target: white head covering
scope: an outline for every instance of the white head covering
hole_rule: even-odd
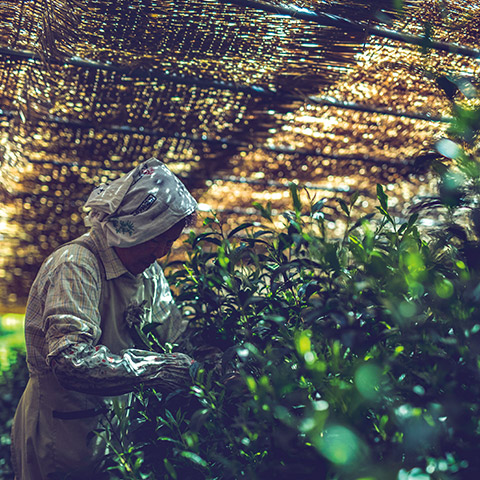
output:
[[[84,222],[88,226],[100,225],[104,232],[109,246],[127,247],[143,243],[154,238],[169,229],[182,219],[196,211],[197,203],[181,182],[162,162],[155,158],[151,158],[120,178],[110,183],[99,185],[90,195],[84,207],[91,209]]]

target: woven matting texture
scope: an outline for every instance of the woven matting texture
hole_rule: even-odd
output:
[[[388,2],[352,0],[266,1],[191,0],[187,1],[137,0],[6,0],[0,3],[0,218],[2,245],[0,252],[0,309],[24,306],[30,284],[46,254],[84,231],[82,205],[95,184],[113,179],[154,155],[164,160],[201,202],[210,205],[231,225],[256,216],[251,201],[269,202],[279,211],[288,206],[288,181],[296,180],[327,200],[333,230],[338,212],[335,196],[347,199],[353,191],[361,191],[360,204],[365,211],[372,207],[376,181],[388,185],[399,215],[405,201],[426,190],[430,175],[414,161],[449,125],[437,118],[449,115],[449,102],[436,87],[435,78],[445,74],[466,74],[475,84],[479,66],[468,57],[419,47],[372,34],[372,28],[386,28],[422,36],[427,20],[436,39],[478,49],[480,16],[475,2],[426,0],[405,2],[403,12],[396,12]]]

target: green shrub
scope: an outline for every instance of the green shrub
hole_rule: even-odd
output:
[[[10,450],[11,440],[10,436],[13,417],[19,401],[28,380],[28,372],[25,358],[25,354],[23,350],[11,350],[9,357],[9,368],[1,372],[0,381],[0,479],[5,480],[13,480],[14,476],[11,464],[11,459]]]
[[[321,203],[302,207],[296,189],[292,187],[294,211],[284,214],[284,229],[274,229],[268,208],[262,208],[264,225],[245,224],[226,234],[215,218],[206,219],[204,234],[189,236],[189,259],[170,273],[170,282],[179,289],[178,299],[192,324],[186,351],[206,363],[189,392],[178,392],[165,398],[153,390],[137,392],[128,434],[126,429],[116,455],[120,478],[237,479],[291,478],[439,478],[465,478],[466,472],[480,471],[480,460],[476,452],[479,438],[479,382],[480,325],[477,319],[478,271],[468,266],[464,253],[454,245],[419,232],[416,213],[401,224],[389,214],[387,196],[378,185],[378,215],[352,221],[354,205],[342,204],[348,226],[342,239],[327,238]],[[240,372],[229,383],[222,374],[230,369]]]

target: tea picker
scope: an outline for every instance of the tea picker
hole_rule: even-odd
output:
[[[152,387],[168,393],[191,383],[190,369],[195,363],[189,356],[181,353],[165,354],[149,351],[143,347],[138,336],[143,326],[152,322],[159,323],[156,332],[160,342],[176,342],[185,330],[186,325],[174,303],[167,281],[156,259],[164,256],[195,215],[196,202],[178,178],[159,160],[152,158],[115,181],[98,187],[92,192],[85,205],[90,210],[85,223],[91,228],[87,233],[54,251],[43,264],[31,288],[25,316],[25,335],[30,379],[17,408],[12,430],[12,455],[17,480],[56,478],[100,478],[107,445],[95,432],[101,429],[112,404],[112,395],[127,406],[132,389],[141,384]]]

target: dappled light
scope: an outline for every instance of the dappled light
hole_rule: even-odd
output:
[[[112,480],[162,479],[453,480],[479,477],[480,259],[480,85],[479,1],[380,0],[177,0],[118,2],[110,0],[29,0],[0,3],[0,480],[14,480],[10,453],[12,418],[29,376],[25,358],[24,319],[29,291],[44,261],[42,292],[58,286],[60,311],[42,317],[34,305],[36,359],[29,353],[29,369],[36,361],[61,392],[111,397],[108,408],[50,412],[48,418],[88,416],[102,419],[87,437],[105,445],[99,464]],[[120,277],[144,299],[119,310],[114,329],[131,335],[118,353],[102,342],[106,282]],[[56,260],[74,265],[79,246],[65,248],[55,261],[49,254],[86,232],[95,223],[102,252],[118,270],[101,270],[107,260],[94,252],[64,284],[58,281]],[[156,157],[182,181],[154,181],[145,192],[127,172],[149,179]],[[172,209],[175,222],[153,238],[166,209]],[[66,337],[49,323],[61,316]],[[167,340],[169,318],[179,328]],[[81,297],[89,306],[79,308],[75,302]],[[65,284],[78,286],[77,298]],[[57,350],[43,358],[52,343]],[[109,367],[120,366],[108,379]],[[71,341],[75,327],[82,335]],[[133,245],[134,230],[141,238]]]

